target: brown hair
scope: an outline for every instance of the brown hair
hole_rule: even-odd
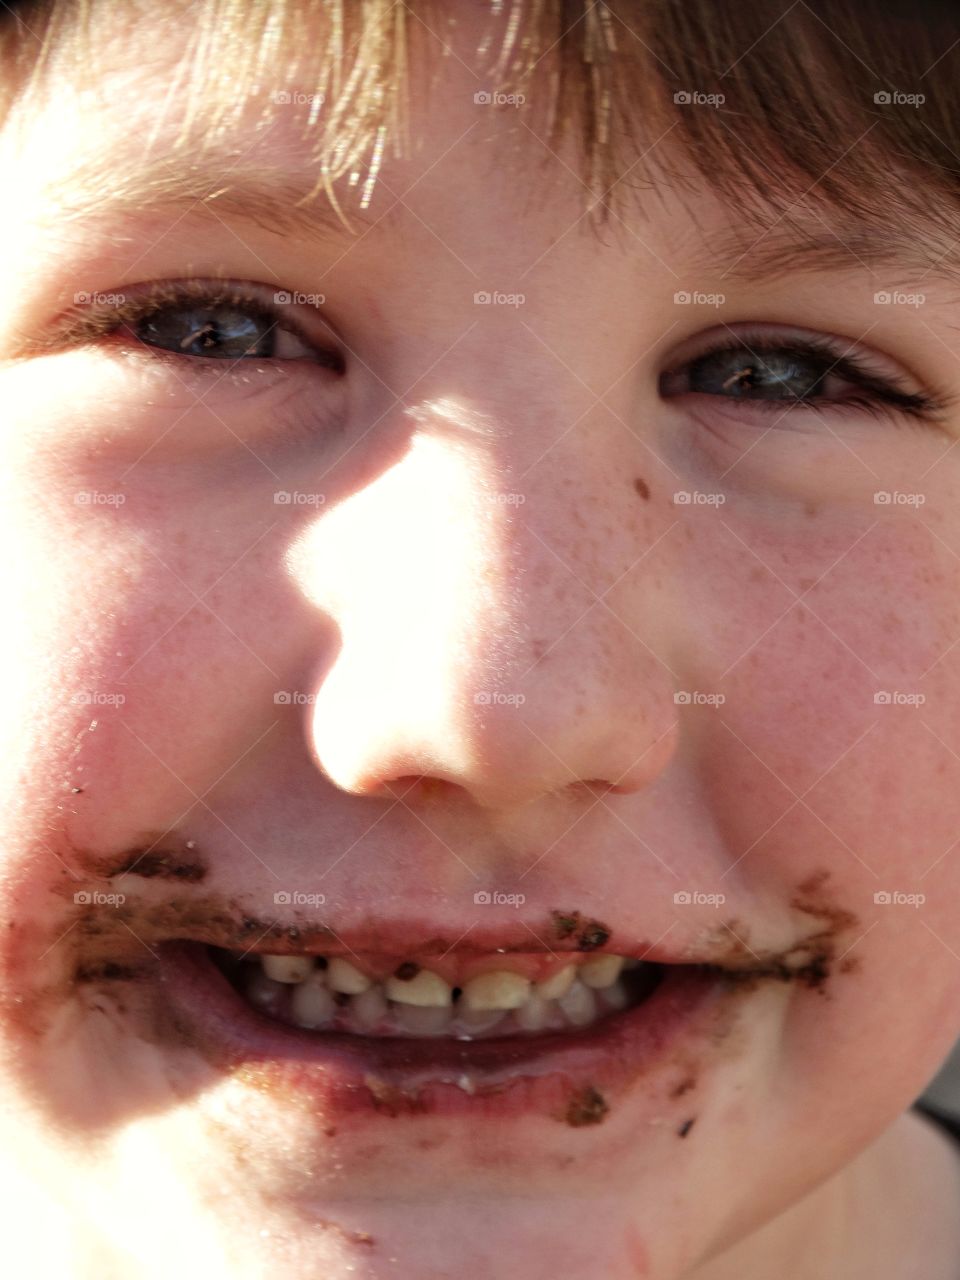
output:
[[[553,149],[569,136],[578,136],[590,202],[603,216],[623,192],[668,174],[677,184],[702,180],[750,221],[793,220],[800,203],[838,215],[842,224],[881,231],[895,222],[950,251],[960,172],[960,25],[946,0],[753,0],[745,10],[742,0],[488,0],[489,38],[484,41],[490,92],[529,94],[543,114],[543,138]],[[184,141],[199,121],[205,134],[214,134],[258,92],[265,101],[279,73],[295,83],[301,53],[318,72],[315,87],[325,106],[308,120],[322,185],[336,204],[335,185],[346,175],[364,174],[361,200],[369,203],[383,148],[404,146],[404,93],[414,44],[438,40],[463,5],[426,0],[208,0],[185,11],[182,82],[187,104]],[[38,0],[10,6],[0,26],[0,53],[7,68],[0,105],[4,113],[58,75],[96,77],[99,23],[165,21],[172,11],[134,0],[121,11],[115,0]],[[644,149],[656,129],[668,132],[682,163],[671,170],[663,148]]]

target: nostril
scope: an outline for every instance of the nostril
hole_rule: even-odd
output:
[[[579,787],[587,790],[594,794],[601,795],[611,792],[616,792],[620,789],[613,784],[603,779],[590,779],[571,784],[574,787]]]
[[[401,775],[382,784],[385,789],[400,799],[427,799],[444,796],[457,785],[445,779],[431,775]]]

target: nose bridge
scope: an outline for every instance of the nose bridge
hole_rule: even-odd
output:
[[[631,559],[637,559],[637,492],[613,460],[591,462],[581,433],[594,427],[589,410],[581,425],[563,434],[560,424],[576,417],[577,408],[542,405],[522,413],[526,436],[506,398],[466,401],[441,395],[423,399],[404,411],[415,428],[409,452],[400,463],[318,522],[311,562],[341,565],[333,606],[342,646],[315,695],[310,731],[316,760],[338,787],[359,794],[382,794],[393,780],[430,775],[457,784],[483,806],[511,807],[578,782],[602,783],[625,791],[643,785],[661,769],[672,744],[668,672],[637,635],[631,616],[644,607]]]

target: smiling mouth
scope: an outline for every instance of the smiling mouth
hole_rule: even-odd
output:
[[[341,1033],[364,1037],[448,1038],[460,1041],[575,1032],[646,1002],[663,980],[665,966],[615,954],[548,956],[532,953],[480,958],[466,964],[458,959],[422,964],[410,959],[375,953],[344,955],[268,954],[238,953],[210,946],[210,958],[247,1003],[274,1020],[302,1030]]]
[[[157,1024],[164,1040],[199,1053],[216,1074],[276,1098],[309,1098],[315,1116],[367,1118],[427,1115],[503,1121],[538,1114],[575,1126],[599,1124],[623,1096],[681,1068],[685,1052],[716,1043],[748,986],[712,964],[655,962],[608,951],[523,951],[506,947],[439,952],[407,946],[390,953],[329,944],[329,935],[308,952],[276,935],[246,952],[206,941],[170,941],[157,947],[162,1008]]]

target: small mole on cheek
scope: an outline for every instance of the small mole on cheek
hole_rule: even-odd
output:
[[[649,500],[650,496],[650,490],[648,485],[642,477],[638,477],[633,481],[635,490],[644,500]]]

